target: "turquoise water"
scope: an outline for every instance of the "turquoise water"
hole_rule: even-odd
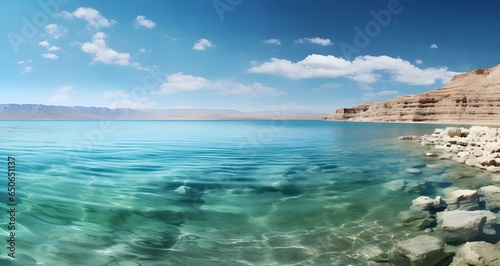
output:
[[[369,265],[364,256],[375,246],[387,251],[395,241],[420,233],[410,228],[402,227],[396,217],[400,211],[408,209],[412,199],[420,195],[440,195],[442,189],[452,185],[462,187],[488,183],[488,174],[483,171],[423,156],[428,148],[412,141],[398,141],[399,135],[421,135],[432,132],[436,125],[357,123],[342,123],[321,121],[71,121],[2,121],[0,125],[0,151],[2,179],[0,183],[1,231],[2,242],[0,265],[321,265]],[[17,164],[16,260],[7,257],[7,178],[7,156],[15,157]],[[412,180],[423,185],[412,191],[391,191],[384,188],[385,183],[400,179]],[[420,174],[407,173],[406,168],[419,168]],[[467,177],[483,176],[481,183]]]

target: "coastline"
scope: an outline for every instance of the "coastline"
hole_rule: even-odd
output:
[[[389,256],[392,265],[450,265],[454,266],[463,265],[496,265],[500,259],[500,237],[498,230],[500,199],[499,177],[492,177],[491,181],[486,183],[478,182],[472,183],[465,187],[457,186],[451,186],[442,191],[442,198],[439,194],[434,198],[422,195],[412,201],[409,210],[400,212],[398,216],[403,225],[413,227],[423,232],[421,235],[396,243]],[[491,173],[500,172],[498,161],[500,149],[499,129],[481,125],[468,128],[448,127],[444,129],[436,128],[432,134],[422,136],[419,141],[423,147],[432,147],[424,156],[438,160],[452,160],[470,167],[481,168]],[[403,180],[388,182],[387,187],[402,185],[406,186],[407,181]],[[412,137],[406,138],[400,136],[400,140],[419,140]],[[422,243],[428,247],[422,249]]]
[[[411,121],[384,121],[362,120],[342,120],[328,119],[324,119],[325,121],[338,122],[343,122],[366,123],[374,123],[397,124],[412,124],[435,125],[448,125],[461,126],[459,125],[468,126],[493,126],[500,127],[500,122],[496,122],[476,121],[444,121],[446,120],[438,121],[421,121],[417,122]]]

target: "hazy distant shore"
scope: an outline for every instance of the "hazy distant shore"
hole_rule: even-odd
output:
[[[307,111],[287,110],[286,108],[268,111],[263,111],[247,112],[231,109],[140,109],[118,108],[114,109],[102,107],[60,106],[33,104],[0,104],[0,120],[159,120],[157,121],[166,120],[320,120],[328,114],[324,113],[315,113],[311,111]]]

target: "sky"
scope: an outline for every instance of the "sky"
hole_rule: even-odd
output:
[[[500,15],[500,1],[428,0],[344,0],[154,0],[136,1],[90,0],[86,1],[68,0],[2,0],[0,4],[0,103],[96,106],[150,109],[189,108],[234,109],[245,111],[261,111],[282,108],[309,113],[331,113],[337,108],[354,106],[361,103],[384,100],[403,95],[414,94],[442,87],[456,74],[500,64]]]

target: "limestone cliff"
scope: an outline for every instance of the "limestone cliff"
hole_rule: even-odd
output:
[[[442,88],[418,94],[399,97],[385,101],[363,104],[355,107],[338,109],[329,119],[334,120],[359,121],[400,122],[454,122],[475,123],[479,122],[484,123],[500,122],[500,64],[494,67],[483,69],[477,69],[470,72],[457,75],[452,78],[449,84]]]

